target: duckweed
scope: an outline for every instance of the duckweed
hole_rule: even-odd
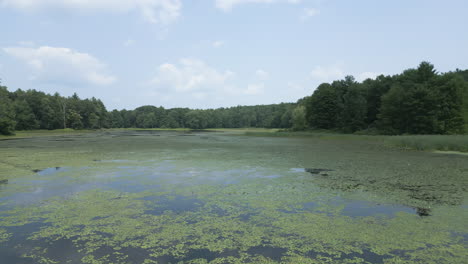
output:
[[[347,144],[318,138],[268,138],[212,133],[196,133],[191,137],[177,137],[171,132],[161,132],[157,135],[127,136],[120,134],[116,137],[91,133],[66,141],[51,141],[49,137],[0,142],[0,154],[5,158],[0,165],[2,173],[9,180],[0,189],[0,256],[13,263],[18,260],[34,263],[335,263],[461,263],[468,259],[467,226],[468,212],[466,204],[468,163],[465,156],[446,156],[429,153],[401,152],[382,148],[374,142],[353,140]],[[327,168],[326,175],[292,168]],[[365,213],[349,214],[356,203],[373,205],[360,207]],[[30,168],[37,168],[46,173],[33,173]],[[386,215],[387,208],[394,208]]]

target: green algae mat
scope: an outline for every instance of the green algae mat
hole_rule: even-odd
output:
[[[138,130],[48,136],[0,141],[0,263],[7,263],[468,263],[468,156],[394,150],[383,147],[379,142],[356,138],[350,139],[254,137],[218,132],[175,132]]]

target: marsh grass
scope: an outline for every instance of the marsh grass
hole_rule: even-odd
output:
[[[332,131],[323,130],[301,131],[269,130],[271,131],[246,131],[244,134],[248,136],[269,137],[305,137],[318,138],[326,140],[348,140],[359,141],[378,142],[387,147],[407,150],[430,151],[443,151],[468,152],[468,135],[415,135],[395,136],[373,135],[349,134],[343,134]]]
[[[409,136],[393,136],[385,137],[384,141],[387,146],[396,147],[404,149],[410,149],[422,151],[449,151],[468,152],[468,135],[413,135]]]
[[[47,130],[38,130],[20,131],[16,131],[14,135],[7,136],[5,135],[0,135],[0,140],[17,139],[25,138],[40,137],[51,136],[72,135],[76,135],[90,133],[95,132],[95,130],[76,130],[68,128],[67,129]]]

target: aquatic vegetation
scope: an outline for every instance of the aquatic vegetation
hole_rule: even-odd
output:
[[[385,141],[388,145],[405,149],[409,149],[429,151],[451,151],[468,152],[468,135],[409,135],[407,136],[400,136],[386,137]]]
[[[0,229],[0,243],[7,241],[11,236],[10,232],[9,234],[5,229]]]
[[[52,141],[41,139],[0,142],[5,148],[0,149],[10,172],[8,184],[0,189],[0,245],[5,245],[0,253],[13,261],[21,258],[30,259],[35,263],[65,263],[69,261],[85,263],[365,263],[458,263],[468,258],[466,235],[468,231],[464,219],[468,219],[466,203],[466,173],[468,165],[464,156],[451,157],[428,153],[413,153],[376,149],[373,143],[357,141],[345,146],[330,140],[314,139],[249,137],[216,133],[205,134],[198,132],[191,137],[178,137],[172,133],[160,132],[158,136],[145,134],[137,137],[120,134],[118,138],[91,134],[68,141]],[[33,149],[46,155],[33,158],[24,149]],[[25,168],[41,168],[36,174]],[[31,160],[17,158],[22,153]]]

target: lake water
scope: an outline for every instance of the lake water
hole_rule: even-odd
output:
[[[113,131],[79,135],[0,141],[0,179],[7,179],[0,182],[0,263],[465,263],[468,258],[468,212],[467,201],[468,157],[392,150],[369,138],[323,137],[295,138],[246,136],[239,133],[144,131]]]

